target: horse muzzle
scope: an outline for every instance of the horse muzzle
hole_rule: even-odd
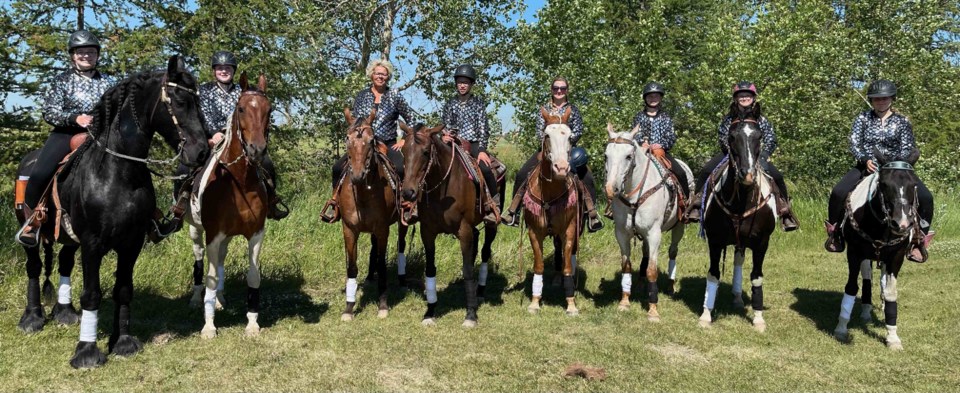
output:
[[[405,201],[412,202],[416,200],[417,195],[416,190],[407,188],[403,188],[401,195]]]
[[[552,167],[554,173],[559,177],[566,177],[569,172],[570,166],[568,162],[561,162],[559,163],[554,163]]]

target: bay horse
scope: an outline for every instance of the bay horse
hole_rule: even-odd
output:
[[[346,260],[346,307],[341,316],[342,321],[353,320],[358,285],[357,242],[361,233],[371,233],[370,263],[367,277],[373,277],[375,268],[379,295],[378,300],[378,318],[388,317],[386,259],[387,246],[391,226],[400,221],[400,203],[399,198],[400,180],[386,155],[386,149],[391,148],[376,140],[371,125],[376,113],[374,108],[367,118],[355,119],[349,109],[344,108],[344,113],[348,125],[346,143],[348,159],[346,169],[348,174],[340,182],[339,201]],[[407,226],[399,222],[398,237],[398,264],[400,285],[406,287],[404,250],[406,240]]]
[[[672,231],[668,266],[669,284],[665,294],[673,297],[675,290],[678,246],[684,235],[684,226],[680,219],[680,211],[684,197],[682,190],[675,177],[653,157],[649,150],[636,142],[635,137],[639,131],[639,125],[629,132],[616,133],[612,124],[608,124],[608,141],[606,147],[606,181],[605,190],[614,214],[615,232],[621,253],[621,279],[622,297],[618,307],[622,311],[629,310],[632,282],[631,241],[634,237],[642,240],[642,254],[641,270],[645,268],[649,307],[647,319],[658,323],[660,316],[657,308],[658,300],[658,253],[663,231]],[[681,160],[676,161],[687,174],[687,179],[694,179],[690,170]],[[694,189],[691,183],[689,189]]]
[[[236,236],[243,236],[247,240],[249,266],[247,276],[248,289],[247,298],[247,325],[244,332],[248,336],[259,336],[260,288],[261,281],[259,255],[265,234],[265,223],[268,206],[263,171],[260,165],[267,151],[270,125],[271,103],[266,94],[267,88],[266,77],[260,73],[256,86],[250,86],[245,71],[240,78],[241,92],[234,111],[228,120],[228,129],[222,142],[216,146],[213,155],[197,179],[202,191],[190,205],[190,212],[186,215],[196,261],[194,275],[197,276],[197,264],[202,264],[205,249],[207,254],[208,266],[203,299],[204,325],[201,331],[201,338],[213,338],[218,333],[214,321],[218,292],[222,292],[224,262],[230,241]]]
[[[209,154],[199,103],[196,80],[187,69],[179,56],[171,56],[164,71],[134,74],[107,91],[96,106],[88,140],[75,152],[61,178],[56,195],[59,199],[65,215],[63,221],[69,224],[81,250],[81,264],[83,272],[83,288],[80,300],[81,309],[80,336],[70,363],[75,368],[92,368],[104,364],[107,359],[97,346],[98,312],[103,295],[100,283],[100,268],[104,257],[111,249],[117,253],[116,279],[112,296],[115,302],[113,327],[108,344],[110,352],[122,357],[131,356],[142,350],[142,343],[130,333],[134,265],[142,249],[150,222],[156,208],[156,197],[149,164],[156,161],[147,159],[154,132],[158,132],[177,154],[174,158],[191,167],[199,166]],[[53,224],[41,227],[41,235],[53,239]]]
[[[492,254],[491,246],[497,234],[497,224],[484,224],[484,240],[479,280],[474,270],[479,240],[479,230],[475,228],[484,220],[478,197],[480,191],[468,174],[466,166],[476,164],[465,161],[462,154],[456,154],[452,144],[445,144],[439,136],[444,126],[429,128],[419,125],[414,128],[400,125],[405,132],[403,148],[405,175],[401,192],[403,199],[409,203],[415,202],[419,212],[420,232],[426,258],[425,274],[427,309],[422,320],[422,325],[435,325],[437,306],[435,244],[438,234],[453,234],[459,241],[462,260],[462,274],[466,295],[466,315],[462,326],[470,328],[478,325],[478,304],[485,288],[486,266]]]
[[[919,158],[919,151],[915,150],[905,161],[892,161],[877,150],[873,154],[878,158],[879,170],[863,179],[846,200],[846,212],[843,222],[843,235],[848,244],[847,249],[848,278],[841,303],[839,321],[833,335],[839,340],[846,341],[849,337],[847,328],[858,289],[857,283],[858,273],[863,279],[863,291],[861,299],[861,320],[865,322],[872,321],[872,261],[876,261],[880,272],[880,288],[887,334],[885,340],[887,347],[901,351],[903,347],[897,332],[898,302],[898,276],[904,262],[904,258],[916,236],[924,236],[920,230],[917,210],[918,202],[916,189],[919,180],[911,164]]]
[[[583,231],[581,219],[583,210],[581,189],[576,182],[576,176],[571,169],[569,160],[572,147],[570,139],[573,131],[566,125],[572,110],[569,108],[560,116],[552,116],[542,107],[540,113],[545,121],[539,164],[531,173],[527,182],[527,193],[523,196],[524,208],[524,219],[534,258],[531,301],[527,308],[530,313],[537,313],[541,308],[540,302],[542,297],[544,264],[543,259],[543,241],[547,235],[554,237],[555,255],[562,255],[562,283],[567,303],[566,311],[567,315],[574,316],[579,314],[574,298],[575,284],[574,277],[576,256],[579,245],[579,238]]]
[[[714,308],[721,275],[720,269],[721,255],[730,244],[734,246],[733,300],[735,308],[743,308],[742,292],[743,268],[746,248],[752,251],[752,270],[750,274],[752,288],[753,327],[760,332],[765,332],[766,323],[763,317],[763,263],[776,222],[776,203],[773,197],[773,181],[760,167],[761,131],[757,121],[760,117],[759,109],[738,107],[740,111],[732,122],[727,140],[728,156],[714,171],[704,189],[711,191],[704,205],[705,215],[700,225],[708,243],[710,262],[706,286],[703,312],[698,323],[705,328],[712,324],[711,312]]]

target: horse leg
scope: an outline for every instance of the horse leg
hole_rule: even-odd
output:
[[[193,243],[193,253],[195,258],[193,270],[193,294],[190,303],[190,307],[198,308],[203,305],[204,286],[203,285],[203,265],[205,249],[205,245],[203,239],[203,232],[202,228],[191,224],[188,229],[190,237]]]
[[[676,283],[677,263],[676,259],[678,254],[679,244],[684,235],[685,229],[685,225],[681,224],[676,224],[672,230],[671,239],[671,243],[669,247],[668,254],[669,259],[668,264],[669,285],[665,292],[668,296],[675,297],[676,295]]]
[[[484,225],[484,243],[481,252],[481,263],[479,268],[477,292],[478,302],[482,304],[485,300],[485,292],[489,271],[489,262],[492,256],[492,245],[497,235],[497,225]]]
[[[25,333],[32,333],[42,331],[45,321],[44,310],[41,301],[41,292],[39,280],[43,267],[41,261],[39,248],[35,247],[22,247],[27,254],[26,269],[28,278],[26,294],[27,301],[26,306],[18,324],[18,329]]]
[[[247,302],[247,315],[248,322],[245,331],[246,336],[250,337],[254,337],[259,335],[261,329],[257,321],[260,309],[260,289],[261,279],[259,259],[259,255],[265,233],[265,227],[252,236],[248,241],[248,254],[249,264],[247,278],[248,287]]]
[[[427,304],[427,309],[421,322],[423,326],[435,325],[436,321],[437,291],[436,282],[435,245],[437,234],[433,232],[432,228],[429,229],[421,225],[421,238],[423,245],[426,259],[425,274],[425,292]]]
[[[41,241],[40,243],[43,248],[43,266],[45,279],[42,286],[42,302],[47,305],[53,304],[56,300],[54,293],[53,283],[50,280],[53,270],[53,264],[54,248],[52,242]],[[38,250],[35,246],[33,249]]]
[[[528,312],[535,314],[541,310],[540,302],[542,297],[543,287],[543,274],[544,270],[543,251],[543,240],[545,236],[539,233],[532,228],[528,228],[528,236],[530,240],[534,258],[533,269],[533,279],[531,291],[531,301],[527,308]]]
[[[58,258],[58,267],[59,281],[57,293],[57,300],[52,311],[53,319],[61,324],[68,325],[78,324],[80,320],[80,315],[72,303],[71,295],[72,291],[71,280],[71,274],[74,268],[76,262],[75,255],[80,246],[72,245],[64,245],[61,249]]]
[[[341,321],[350,321],[354,319],[354,308],[356,304],[356,297],[358,285],[357,280],[358,272],[357,261],[357,242],[359,234],[352,229],[345,226],[342,231],[343,235],[346,259],[346,272],[347,276],[345,293],[346,297],[346,302],[345,309],[341,316]],[[372,236],[370,240],[375,241]]]
[[[564,291],[567,303],[566,312],[567,316],[575,316],[579,315],[579,311],[575,303],[575,286],[573,260],[575,257],[575,252],[574,247],[576,242],[577,232],[577,223],[573,221],[562,235],[564,265],[563,276],[563,283]]]
[[[898,291],[897,286],[897,277],[903,261],[900,255],[900,262],[882,262],[881,267],[881,295],[884,305],[885,323],[887,332],[886,341],[887,347],[893,350],[903,350],[902,343],[897,333],[897,328],[896,324],[898,315],[897,310]]]
[[[872,260],[866,259],[861,262],[860,269],[862,280],[861,309],[861,321],[865,323],[872,323]]]
[[[745,249],[736,249],[734,253],[734,264],[732,284],[733,303],[734,309],[744,309],[745,307],[742,297],[743,268],[745,257]]]
[[[750,275],[752,290],[751,296],[753,312],[752,324],[758,332],[763,333],[766,328],[766,324],[761,313],[765,310],[763,299],[763,289],[762,285],[763,281],[763,264],[769,243],[769,238],[761,240],[758,244],[751,247],[752,255],[752,270]]]
[[[133,275],[135,264],[142,248],[142,237],[139,244],[130,244],[128,248],[117,250],[117,260],[116,281],[113,292],[113,298],[115,303],[113,329],[108,343],[108,347],[110,352],[122,357],[131,356],[141,351],[143,347],[139,340],[130,334],[129,329],[130,325],[131,305],[134,292]]]
[[[630,260],[632,251],[631,246],[631,235],[624,227],[617,226],[615,232],[616,238],[620,249],[621,257],[621,283],[622,293],[621,300],[618,306],[618,310],[625,311],[629,309],[630,303],[629,299],[631,294],[632,280],[632,266]]]
[[[93,368],[102,365],[107,361],[106,357],[97,346],[97,334],[98,312],[102,298],[102,292],[100,282],[100,268],[105,252],[90,245],[85,245],[81,253],[81,263],[83,274],[83,288],[81,293],[80,302],[82,312],[79,338],[74,354],[70,360],[70,365],[74,368]]]
[[[476,327],[478,323],[478,316],[477,314],[478,304],[476,288],[477,288],[477,282],[474,272],[479,234],[479,230],[468,224],[464,220],[461,224],[458,236],[461,248],[462,257],[463,261],[462,266],[462,274],[464,282],[466,297],[466,312],[465,319],[462,326],[468,328]]]
[[[397,246],[398,244],[397,260],[398,282],[401,290],[407,290],[408,288],[406,276],[406,259],[405,254],[406,242],[406,238],[408,227],[398,222],[398,233]]]
[[[378,270],[377,265],[377,255],[376,251],[378,248],[377,244],[377,240],[371,232],[371,245],[369,254],[368,259],[368,266],[367,275],[364,281],[364,287],[372,285],[376,282],[377,277],[376,276]]]
[[[709,244],[710,264],[706,285],[705,295],[703,307],[703,312],[698,320],[701,327],[710,327],[712,323],[712,317],[711,313],[715,305],[719,283],[720,271],[719,266],[722,249],[726,248],[724,244]]]
[[[554,248],[554,275],[551,283],[553,287],[559,288],[562,283],[562,274],[564,259],[563,261],[562,247],[562,243],[561,239],[559,235],[552,235],[552,240]]]
[[[388,292],[387,287],[386,258],[388,238],[389,238],[389,227],[384,227],[375,235],[378,240],[376,252],[377,258],[376,269],[377,267],[378,307],[378,318],[387,318],[389,311],[387,296]]]
[[[652,230],[644,240],[644,245],[645,253],[649,255],[648,260],[648,265],[646,269],[647,287],[649,308],[648,313],[648,320],[651,322],[660,322],[660,317],[657,306],[658,304],[658,296],[659,292],[657,282],[659,273],[658,262],[658,251],[662,236],[661,232],[658,229],[660,225],[654,225]]]
[[[205,285],[204,306],[204,325],[201,331],[201,337],[207,339],[213,338],[217,335],[217,331],[214,321],[216,305],[219,300],[219,292],[223,286],[223,279],[220,274],[225,256],[228,243],[230,239],[224,235],[219,234],[209,240],[209,231],[208,234],[207,252],[208,268]]]
[[[860,267],[865,263],[869,264],[870,260],[862,257],[852,246],[847,251],[848,279],[844,290],[844,294],[842,298],[838,324],[833,333],[835,338],[839,341],[844,342],[848,340],[848,324],[851,318],[852,311],[858,290],[857,275]]]

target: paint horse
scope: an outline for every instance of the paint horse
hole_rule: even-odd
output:
[[[773,197],[773,180],[760,169],[759,155],[761,143],[761,132],[757,120],[760,116],[759,110],[751,108],[741,108],[737,118],[733,120],[727,141],[729,155],[713,172],[704,188],[711,191],[704,205],[706,211],[700,227],[708,242],[710,263],[707,280],[703,312],[699,319],[700,326],[706,327],[712,324],[711,312],[714,308],[719,285],[721,254],[730,245],[734,246],[734,270],[732,283],[735,307],[743,309],[742,289],[745,249],[751,249],[753,266],[750,275],[752,290],[753,326],[760,332],[766,331],[766,323],[763,317],[763,263],[776,222],[776,203]]]
[[[895,350],[903,350],[902,342],[897,333],[898,299],[897,280],[906,255],[915,236],[924,236],[920,230],[917,210],[918,202],[916,189],[919,180],[911,164],[919,158],[919,151],[915,150],[906,161],[891,161],[878,151],[873,152],[878,159],[879,171],[863,179],[848,197],[846,203],[846,212],[843,222],[843,234],[848,243],[847,250],[848,278],[841,304],[839,322],[834,332],[836,339],[844,341],[849,338],[847,327],[858,290],[857,277],[859,272],[863,281],[863,291],[861,301],[861,321],[868,322],[872,320],[872,261],[876,261],[881,272],[880,279],[881,296],[887,333],[885,340],[888,347]]]
[[[485,232],[479,281],[474,267],[479,243],[479,230],[475,228],[484,221],[479,198],[482,189],[476,186],[467,169],[468,165],[474,167],[473,173],[479,174],[479,168],[469,155],[457,152],[453,144],[445,144],[440,137],[443,126],[427,128],[419,124],[414,130],[402,124],[405,135],[402,150],[404,157],[405,175],[402,188],[402,198],[408,203],[416,203],[416,208],[419,212],[420,232],[426,258],[425,272],[427,309],[423,317],[422,325],[435,325],[437,303],[435,245],[437,236],[441,234],[454,234],[459,241],[462,260],[462,274],[466,296],[466,315],[462,326],[472,328],[478,325],[478,303],[485,285],[487,264],[492,253],[490,248],[497,234],[497,224],[483,224]],[[404,211],[405,222],[410,212]]]
[[[218,293],[222,292],[224,278],[222,272],[229,243],[236,235],[247,238],[249,266],[247,276],[247,325],[244,332],[248,336],[257,336],[261,330],[257,321],[260,310],[260,264],[259,257],[265,233],[265,221],[268,208],[263,169],[260,165],[266,153],[270,123],[271,103],[266,94],[267,83],[264,74],[260,75],[256,86],[250,86],[245,71],[240,78],[241,93],[233,113],[228,120],[228,127],[223,140],[215,148],[213,155],[196,180],[200,190],[192,197],[187,218],[195,259],[201,263],[206,249],[208,264],[203,300],[204,325],[201,331],[201,338],[213,338],[218,333],[214,321]]]
[[[70,363],[74,368],[92,368],[104,364],[107,359],[97,346],[98,313],[103,295],[100,283],[100,269],[105,255],[111,250],[117,253],[115,280],[112,297],[115,303],[112,330],[108,343],[109,351],[118,356],[132,356],[142,350],[142,343],[130,333],[134,266],[142,249],[151,219],[156,209],[156,197],[150,169],[146,165],[157,161],[147,159],[154,133],[158,132],[177,155],[166,162],[178,159],[187,166],[194,167],[201,165],[209,154],[196,87],[197,83],[178,56],[171,56],[165,71],[134,74],[107,91],[94,109],[94,123],[89,127],[90,137],[72,156],[53,193],[59,200],[61,223],[70,236],[61,236],[60,241],[68,243],[72,240],[80,245],[83,276],[83,288],[80,300],[81,309],[80,336]],[[53,239],[54,226],[49,222],[41,228],[41,236]]]
[[[524,208],[524,218],[534,257],[534,271],[531,294],[531,301],[527,308],[530,313],[537,313],[541,308],[544,264],[543,257],[543,241],[548,235],[554,237],[555,255],[562,255],[562,283],[567,304],[566,311],[567,315],[574,316],[579,314],[574,298],[575,284],[574,274],[579,242],[579,238],[583,231],[582,220],[584,192],[571,168],[569,160],[572,147],[570,140],[572,133],[567,124],[571,111],[570,107],[560,116],[552,116],[542,108],[540,115],[544,118],[546,126],[543,132],[540,162],[531,173],[527,181],[527,193],[523,196]]]
[[[648,149],[638,144],[635,140],[639,126],[627,133],[616,133],[611,123],[607,128],[609,139],[606,146],[606,180],[605,190],[608,198],[611,202],[614,215],[616,237],[620,247],[622,274],[621,278],[622,298],[618,308],[623,311],[629,309],[632,282],[631,241],[634,237],[642,240],[642,258],[641,269],[645,267],[649,305],[648,320],[656,322],[660,320],[658,309],[658,253],[663,231],[671,231],[668,272],[670,283],[665,293],[672,296],[675,292],[677,246],[685,233],[680,217],[684,197],[681,186],[671,172],[656,160]],[[687,173],[687,179],[694,179],[690,170],[682,161],[676,160]],[[688,189],[694,189],[691,183]]]
[[[391,225],[400,221],[400,203],[399,198],[400,180],[386,155],[387,146],[375,139],[371,125],[377,111],[373,109],[367,118],[354,119],[349,109],[344,109],[345,116],[348,126],[347,133],[347,171],[339,186],[340,210],[347,268],[346,299],[346,308],[340,317],[343,321],[353,320],[358,286],[357,243],[361,233],[370,233],[371,241],[369,277],[376,276],[379,295],[378,300],[378,318],[388,317],[386,260],[387,246]],[[401,223],[398,230],[398,268],[401,287],[406,285],[404,252],[406,239],[407,226]]]

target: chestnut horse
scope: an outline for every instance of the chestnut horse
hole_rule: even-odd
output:
[[[523,197],[524,207],[524,221],[527,226],[534,257],[534,273],[531,293],[532,297],[527,310],[533,314],[540,310],[540,301],[542,296],[544,263],[543,258],[543,239],[549,235],[554,237],[555,254],[562,254],[562,282],[567,303],[566,314],[572,316],[579,314],[574,297],[575,284],[574,279],[575,260],[579,244],[579,238],[583,231],[581,220],[583,207],[581,201],[582,196],[569,162],[572,145],[570,141],[571,129],[566,125],[571,112],[570,107],[560,116],[551,116],[541,107],[541,115],[547,123],[543,133],[541,158],[539,164],[531,173],[527,182],[528,186],[526,193]]]
[[[246,336],[257,336],[260,330],[257,320],[260,309],[260,268],[258,259],[265,232],[265,221],[267,213],[267,196],[260,164],[266,153],[270,122],[271,104],[266,94],[266,77],[261,74],[255,87],[249,85],[245,71],[240,78],[241,93],[235,109],[228,121],[228,129],[222,142],[216,147],[210,161],[198,177],[197,182],[206,186],[198,198],[199,212],[191,202],[190,212],[186,215],[196,259],[202,263],[205,248],[207,253],[208,265],[203,302],[205,324],[201,331],[201,338],[213,338],[217,334],[214,317],[218,294],[223,289],[223,266],[228,246],[234,236],[242,235],[247,239],[249,266],[247,277],[248,288]]]
[[[479,280],[479,288],[474,268],[479,240],[479,230],[475,228],[484,220],[478,199],[478,190],[464,166],[475,163],[465,161],[456,154],[452,146],[441,141],[440,133],[444,126],[429,128],[420,125],[414,130],[402,124],[405,133],[403,149],[405,173],[402,190],[402,196],[406,202],[416,202],[419,213],[422,240],[426,257],[426,291],[427,309],[421,323],[425,325],[435,325],[437,298],[436,282],[435,243],[438,234],[453,234],[458,238],[462,256],[462,271],[466,295],[466,315],[463,327],[475,327],[478,322],[478,300],[482,295],[485,283],[485,267],[491,255],[491,245],[497,234],[497,224],[484,224],[485,232]]]
[[[358,285],[357,280],[357,241],[361,233],[371,233],[370,266],[367,277],[373,277],[376,268],[378,292],[378,318],[388,317],[387,291],[386,256],[390,227],[400,221],[399,196],[400,181],[385,153],[387,146],[375,139],[371,124],[376,114],[375,108],[367,118],[355,119],[348,108],[344,112],[349,127],[347,131],[347,173],[341,181],[339,195],[339,204],[347,267],[346,308],[340,318],[345,321],[353,320]],[[398,231],[398,262],[400,286],[405,286],[405,258],[404,254],[407,226],[400,223]]]

